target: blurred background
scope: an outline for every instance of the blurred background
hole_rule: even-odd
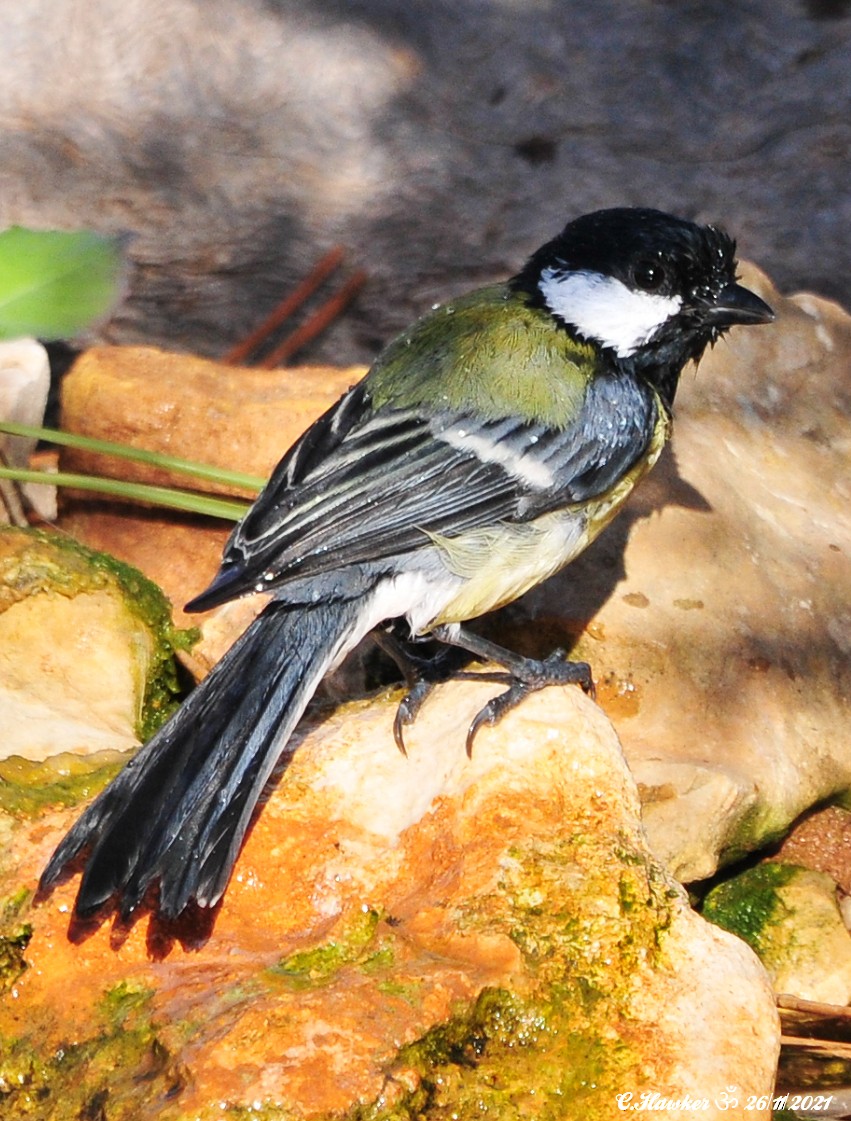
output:
[[[435,300],[514,271],[529,253],[578,213],[609,205],[652,205],[724,225],[738,238],[741,254],[757,262],[787,291],[807,288],[851,305],[851,3],[801,0],[598,0],[593,4],[560,0],[30,0],[23,5],[5,2],[0,40],[0,223],[127,232],[130,263],[128,296],[99,336],[112,342],[149,342],[216,356],[246,334],[332,245],[345,247],[347,269],[364,269],[369,279],[348,312],[303,356],[345,363],[370,359],[387,338]]]

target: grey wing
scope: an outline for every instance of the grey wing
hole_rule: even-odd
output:
[[[231,536],[218,580],[191,605],[199,610],[254,589],[273,590],[290,581],[366,562],[378,563],[429,545],[431,533],[452,537],[483,526],[527,520],[604,492],[635,460],[646,446],[653,403],[638,396],[624,413],[629,423],[611,424],[611,401],[594,402],[591,390],[578,417],[562,430],[512,417],[489,421],[447,411],[432,417],[413,409],[371,411],[359,386],[311,428],[282,461],[262,494]]]

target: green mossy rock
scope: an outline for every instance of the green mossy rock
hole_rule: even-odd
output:
[[[71,804],[89,795],[116,771],[123,752],[149,736],[175,708],[179,689],[175,650],[190,645],[192,634],[174,629],[169,603],[159,588],[132,567],[58,534],[4,527],[0,531],[0,702],[8,716],[0,743],[0,811],[29,814],[48,803]]]
[[[714,888],[706,897],[703,907],[704,917],[744,939],[757,953],[771,978],[776,991],[805,999],[843,1005],[851,1001],[851,938],[838,907],[835,883],[828,875],[789,863],[767,862],[750,869]]]

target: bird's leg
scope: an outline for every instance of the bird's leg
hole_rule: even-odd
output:
[[[433,657],[419,657],[412,652],[410,643],[405,643],[389,631],[377,630],[373,636],[381,649],[396,663],[406,682],[408,691],[400,702],[394,719],[393,730],[395,742],[403,755],[407,754],[404,739],[404,728],[413,724],[423,703],[435,685],[446,677],[451,670],[452,654],[447,643]]]
[[[438,641],[464,649],[479,658],[495,662],[507,671],[510,687],[487,703],[471,723],[466,740],[467,755],[471,756],[473,743],[478,730],[484,725],[493,726],[530,694],[551,685],[579,684],[588,695],[595,697],[595,689],[589,664],[567,661],[562,650],[555,651],[542,660],[523,657],[458,626],[437,626],[431,633]]]

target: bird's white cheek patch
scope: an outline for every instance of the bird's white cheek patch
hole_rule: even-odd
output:
[[[576,330],[582,337],[613,349],[619,357],[627,357],[650,339],[657,329],[681,309],[683,301],[679,298],[632,290],[619,280],[593,271],[564,272],[557,269],[546,269],[541,273],[540,290],[550,311]]]

